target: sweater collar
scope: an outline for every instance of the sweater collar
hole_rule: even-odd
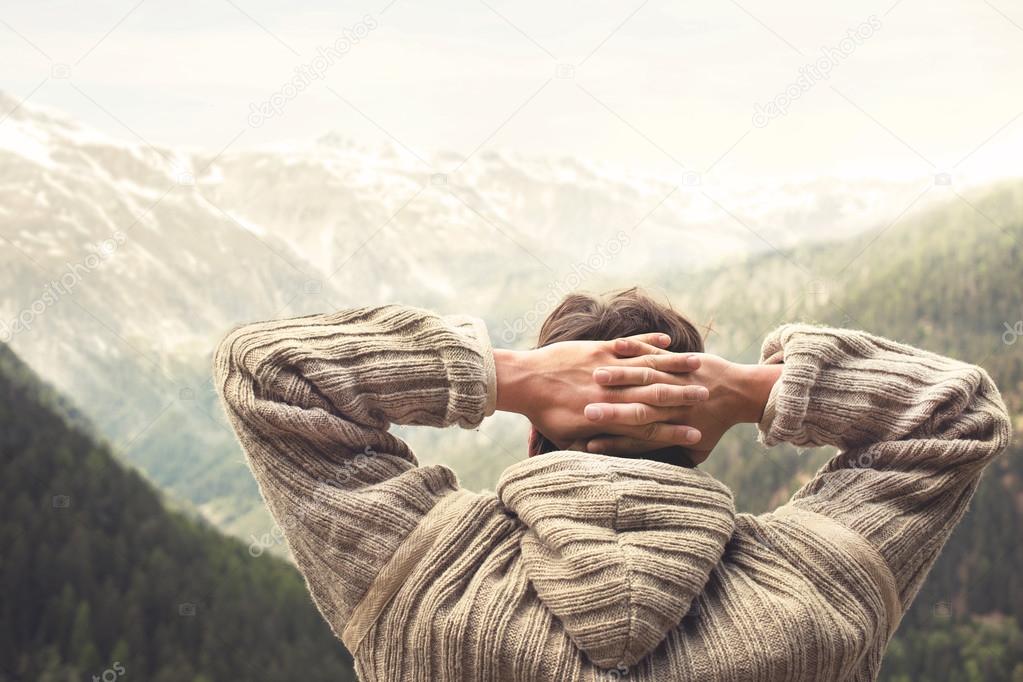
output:
[[[607,668],[632,665],[653,651],[689,610],[694,599],[701,593],[734,530],[734,505],[729,489],[702,471],[639,459],[629,459],[575,452],[555,452],[531,458],[509,467],[502,476],[496,492],[506,507],[515,512],[528,529],[521,539],[521,554],[528,577],[542,602],[561,623],[574,642],[595,664]]]

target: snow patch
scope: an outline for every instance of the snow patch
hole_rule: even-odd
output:
[[[21,121],[10,119],[0,125],[0,149],[10,152],[45,168],[52,169],[56,167],[49,150],[49,136],[46,132]]]
[[[225,212],[239,225],[250,232],[259,236],[264,236],[268,233],[265,228],[257,223],[246,218],[237,212],[232,210],[226,210]]]

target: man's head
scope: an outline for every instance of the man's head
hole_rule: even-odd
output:
[[[704,352],[703,339],[693,324],[667,302],[659,302],[634,287],[597,296],[581,293],[573,293],[566,296],[544,322],[539,333],[536,348],[559,342],[574,340],[607,340],[653,332],[662,332],[670,335],[671,343],[666,349],[675,352]],[[672,447],[646,453],[645,458],[687,466],[691,465],[683,447]],[[533,428],[529,444],[529,456],[558,450],[557,446]]]

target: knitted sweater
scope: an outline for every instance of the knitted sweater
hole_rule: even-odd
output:
[[[1010,425],[998,391],[984,370],[859,331],[789,324],[772,331],[763,343],[762,362],[785,363],[758,430],[764,445],[837,446],[839,452],[779,510],[757,516],[735,513],[730,489],[702,471],[643,460],[570,452],[551,453],[520,462],[505,470],[495,491],[478,494],[462,490],[454,473],[444,466],[420,466],[407,444],[387,431],[390,424],[475,427],[496,409],[496,375],[492,349],[481,320],[389,305],[248,325],[229,333],[214,357],[216,383],[267,505],[281,528],[318,609],[351,652],[362,680],[808,680],[874,680],[888,640],[967,506],[985,466],[1010,440]]]

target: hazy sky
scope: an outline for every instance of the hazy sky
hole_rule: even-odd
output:
[[[241,0],[120,0],[7,2],[0,5],[0,89],[19,99],[60,108],[116,137],[219,150],[234,139],[232,148],[311,140],[333,130],[368,148],[389,143],[432,163],[440,150],[467,156],[478,148],[512,149],[528,155],[574,156],[667,175],[691,171],[755,178],[844,174],[910,178],[949,170],[957,181],[1015,173],[1023,156],[1023,12],[1021,0],[911,0],[853,3],[764,0],[708,2],[526,2],[469,0],[344,2]],[[323,68],[324,50],[352,31],[362,34]],[[754,123],[755,110],[789,91],[787,111],[764,114]],[[270,115],[252,116],[251,106],[276,98],[281,106]],[[309,86],[295,94],[285,86],[304,71]],[[808,67],[830,65],[827,78]],[[308,76],[319,67],[323,78]]]

